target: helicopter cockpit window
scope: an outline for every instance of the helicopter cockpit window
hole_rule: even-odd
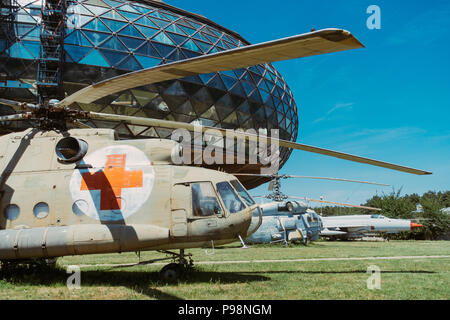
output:
[[[231,181],[231,183],[232,185],[239,194],[244,201],[245,201],[248,206],[251,206],[255,204],[255,202],[238,180],[235,180]]]
[[[239,198],[231,186],[228,182],[222,182],[217,184],[217,188],[220,195],[226,207],[230,213],[235,213],[241,211],[245,209],[245,205],[244,204]]]
[[[209,182],[204,182],[202,183],[195,183],[191,185],[192,191],[193,215],[200,217],[211,216],[224,213],[217,199],[216,194],[211,183]]]

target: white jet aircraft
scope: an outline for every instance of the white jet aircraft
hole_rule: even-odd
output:
[[[340,238],[343,239],[355,239],[374,234],[391,234],[408,231],[412,231],[413,229],[423,227],[423,225],[415,223],[410,220],[402,219],[392,219],[379,214],[372,215],[359,215],[337,216],[322,217],[323,229],[320,235],[332,239]]]

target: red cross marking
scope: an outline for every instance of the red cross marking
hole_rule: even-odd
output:
[[[143,172],[139,170],[133,171],[125,171],[126,154],[121,154],[119,155],[107,155],[107,159],[104,170],[92,174],[88,172],[82,174],[81,190],[100,190],[101,192],[100,210],[121,210],[121,194],[123,188],[143,188]]]

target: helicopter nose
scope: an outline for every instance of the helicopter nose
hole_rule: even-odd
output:
[[[260,208],[255,208],[252,213],[252,217],[250,225],[247,231],[247,237],[251,236],[252,234],[256,232],[262,223],[262,213]]]
[[[411,230],[413,230],[415,228],[419,228],[423,227],[423,225],[412,222],[411,223]]]

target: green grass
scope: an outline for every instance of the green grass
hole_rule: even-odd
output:
[[[327,261],[206,265],[197,265],[193,271],[176,284],[166,284],[159,281],[160,266],[151,265],[126,268],[96,267],[95,264],[118,264],[138,262],[136,255],[131,253],[121,254],[66,257],[58,260],[58,269],[48,270],[21,268],[14,271],[4,271],[0,277],[0,299],[216,299],[222,300],[245,299],[265,300],[272,299],[450,299],[450,258],[399,260]],[[215,250],[215,255],[206,255],[202,249],[187,250],[194,255],[194,261],[215,261],[287,259],[402,256],[450,255],[449,242],[441,241],[342,242],[333,242],[319,241],[307,247],[301,245],[284,248],[277,245],[263,246],[254,246],[249,250],[240,249],[237,243]],[[65,271],[66,265],[93,265],[82,269],[80,290],[68,290],[66,286],[67,275]],[[381,268],[381,290],[367,290],[366,281],[369,276],[366,272],[369,265],[376,265]],[[141,254],[141,261],[165,256],[154,252],[146,252]]]

